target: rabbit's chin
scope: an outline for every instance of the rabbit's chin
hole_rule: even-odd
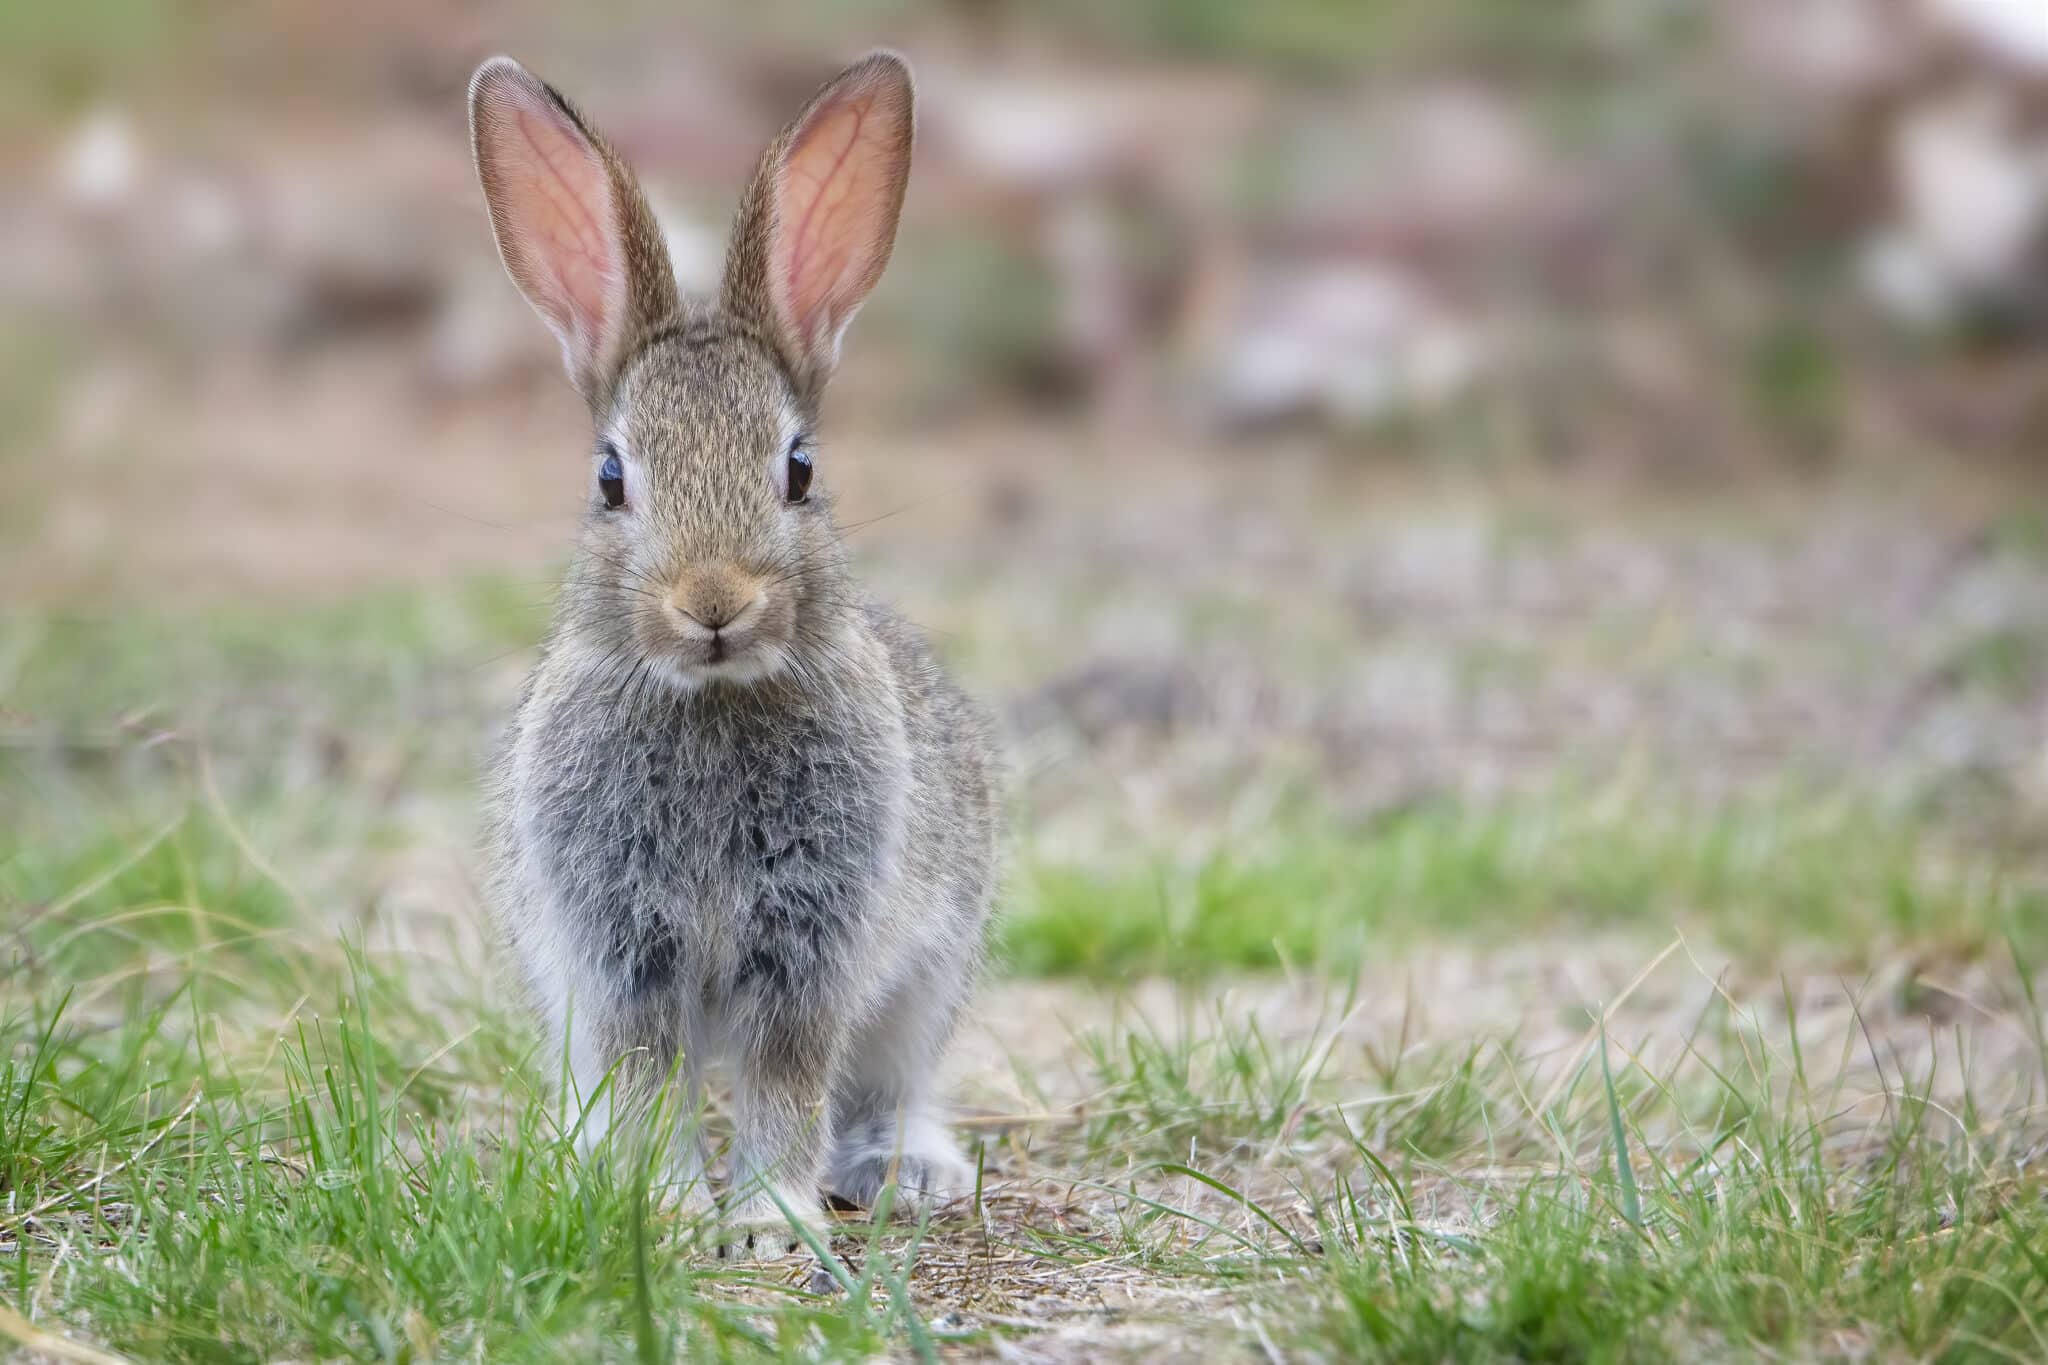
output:
[[[740,653],[712,663],[691,663],[666,654],[656,654],[649,657],[649,673],[679,692],[693,692],[713,684],[748,686],[785,673],[791,664],[791,654],[783,644],[762,640]]]

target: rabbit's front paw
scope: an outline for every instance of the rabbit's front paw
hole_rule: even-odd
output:
[[[785,1188],[778,1190],[783,1206],[766,1195],[755,1196],[734,1207],[719,1220],[716,1235],[716,1253],[720,1260],[772,1262],[807,1253],[809,1248],[796,1227],[799,1223],[822,1238],[828,1234],[828,1222],[817,1206],[816,1196]]]

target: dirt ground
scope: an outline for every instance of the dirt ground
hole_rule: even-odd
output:
[[[981,1145],[985,1187],[983,1225],[936,1232],[920,1247],[913,1285],[941,1328],[1028,1327],[989,1358],[1051,1362],[1155,1358],[1159,1351],[1188,1349],[1189,1318],[1213,1316],[1235,1338],[1259,1341],[1269,1291],[1162,1268],[1163,1250],[1138,1236],[1118,1255],[1116,1229],[1143,1217],[1131,1188],[1189,1215],[1166,1240],[1168,1250],[1196,1245],[1223,1261],[1245,1246],[1318,1245],[1311,1202],[1359,1173],[1345,1133],[1247,1124],[1243,1110],[1213,1115],[1228,1140],[1164,1153],[1134,1092],[1090,1084],[1080,1039],[1134,1029],[1202,1051],[1224,1033],[1253,1029],[1275,1056],[1300,1057],[1313,1078],[1292,1117],[1308,1109],[1307,1095],[1372,1095],[1342,1106],[1355,1132],[1370,1144],[1446,1089],[1440,1057],[1478,1056],[1485,1150],[1401,1160],[1416,1235],[1454,1238],[1483,1231],[1502,1203],[1557,1155],[1536,1111],[1565,1095],[1563,1128],[1602,1104],[1594,1063],[1603,1026],[1613,1055],[1681,1089],[1702,1078],[1699,1061],[1751,1072],[1770,1094],[1825,1096],[1828,1143],[1848,1160],[1876,1137],[1893,1105],[1923,1101],[1954,1117],[1970,1088],[1989,1113],[2022,1100],[2039,1057],[2011,983],[1981,966],[1924,971],[1906,964],[1860,980],[1792,964],[1778,977],[1747,974],[1684,942],[1645,956],[1637,941],[1540,938],[1511,947],[1428,950],[1367,968],[1342,998],[1327,982],[1252,980],[1190,994],[1155,982],[1113,999],[1091,986],[1004,982],[983,993],[948,1067],[963,1104],[962,1136]],[[1132,1173],[1144,1160],[1175,1159],[1225,1181],[1261,1211],[1188,1177]],[[1408,1089],[1387,1085],[1404,1057],[1431,1079]],[[2039,1129],[2035,1114],[2013,1106],[2003,1111],[2016,1136]],[[1124,1149],[1125,1175],[1103,1175],[1103,1142]],[[1679,1129],[1661,1158],[1681,1162],[1690,1151]],[[815,1273],[807,1261],[785,1272],[791,1284]],[[1735,1044],[1710,1020],[1739,1020]],[[1190,1133],[1205,1132],[1201,1114],[1182,1115]],[[1985,1076],[2004,1076],[2012,1091],[1980,1085]],[[1068,1260],[1076,1241],[1093,1252]]]

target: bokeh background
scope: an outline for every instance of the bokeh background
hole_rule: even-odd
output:
[[[79,1359],[82,1342],[150,1360],[766,1358],[1245,1359],[1990,1359],[2040,1354],[2048,982],[2048,0],[797,0],[432,4],[411,0],[0,0],[0,1340]],[[831,71],[878,42],[909,53],[921,77],[922,134],[895,262],[850,333],[818,450],[866,579],[920,625],[1000,720],[1016,795],[997,946],[943,1077],[981,1187],[927,1230],[837,1229],[854,1291],[802,1263],[756,1274],[698,1252],[710,1222],[651,1202],[634,1166],[574,1160],[553,1056],[497,967],[477,886],[478,777],[533,659],[590,478],[588,425],[546,334],[503,276],[468,159],[464,88],[480,58],[510,51],[577,99],[644,173],[687,284],[710,285],[735,197],[762,144]]]
[[[1703,919],[1760,955],[1789,938],[1974,951],[2039,910],[2048,767],[2048,8],[2028,0],[1325,0],[582,4],[12,2],[0,9],[0,699],[9,736],[8,867],[86,866],[196,790],[192,752],[316,905],[373,923],[472,909],[473,775],[528,663],[583,493],[585,421],[542,328],[503,277],[467,158],[464,83],[479,58],[508,50],[571,94],[643,172],[690,286],[712,285],[735,192],[772,130],[836,64],[879,42],[909,53],[921,76],[921,145],[894,265],[850,336],[821,455],[872,581],[926,627],[1002,716],[1017,773],[1019,828],[1010,953],[1027,970],[1338,962],[1411,930]]]

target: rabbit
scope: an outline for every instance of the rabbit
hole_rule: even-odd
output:
[[[979,973],[996,875],[999,772],[989,720],[940,667],[916,631],[869,598],[851,576],[814,440],[819,406],[846,328],[890,258],[913,148],[913,78],[900,56],[877,51],[827,82],[766,150],[740,204],[716,301],[681,297],[658,226],[631,171],[565,98],[508,57],[485,62],[469,89],[474,158],[504,266],[555,336],[594,426],[582,469],[582,531],[553,621],[494,770],[488,802],[490,894],[504,939],[545,1024],[563,1040],[582,1152],[599,1152],[620,1120],[680,1096],[656,1134],[678,1187],[703,1191],[706,1156],[689,1130],[707,1063],[730,1064],[736,1113],[721,1248],[769,1257],[797,1250],[788,1217],[819,1222],[822,1192],[867,1208],[893,1176],[905,1210],[966,1193],[971,1177],[934,1094],[936,1067]]]

